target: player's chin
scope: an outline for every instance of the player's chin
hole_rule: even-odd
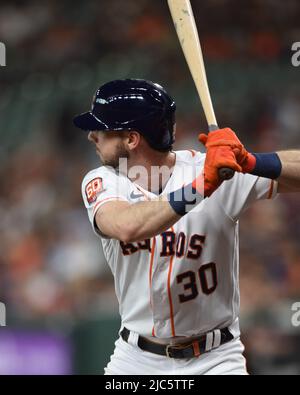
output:
[[[104,158],[100,155],[99,154],[100,160],[103,166],[106,166],[111,167],[115,169],[117,169],[119,166],[119,159],[110,159]]]

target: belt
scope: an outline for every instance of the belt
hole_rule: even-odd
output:
[[[156,354],[169,357],[170,358],[182,359],[189,358],[198,357],[202,354],[206,353],[224,344],[229,342],[235,338],[230,332],[228,328],[223,329],[214,331],[206,335],[201,336],[192,340],[192,341],[176,345],[170,345],[172,344],[165,345],[156,343],[149,340],[139,335],[138,337],[137,344],[140,349]],[[126,328],[124,327],[120,334],[122,338],[125,342],[129,343],[128,340],[131,332]]]

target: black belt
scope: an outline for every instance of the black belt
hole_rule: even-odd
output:
[[[200,356],[200,355],[210,351],[213,347],[207,350],[207,335],[203,335],[188,342],[176,345],[170,345],[172,344],[165,345],[156,343],[149,340],[139,335],[137,344],[140,349],[156,354],[178,359],[191,358]],[[220,329],[220,341],[219,346],[229,342],[235,338],[230,332],[228,328]],[[127,342],[131,331],[124,327],[120,334],[123,340]],[[214,336],[214,332],[211,332],[212,336]],[[214,339],[212,339],[212,344],[214,343]]]

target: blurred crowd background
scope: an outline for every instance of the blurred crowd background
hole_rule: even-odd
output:
[[[111,274],[103,256],[99,240],[93,235],[81,197],[80,187],[83,176],[91,169],[99,166],[96,156],[85,135],[72,126],[72,116],[89,108],[92,96],[98,85],[112,79],[130,77],[146,78],[161,83],[175,98],[178,108],[178,127],[176,149],[202,149],[196,140],[197,132],[206,128],[203,112],[181,51],[165,0],[100,0],[74,1],[66,0],[30,1],[2,0],[0,8],[0,41],[6,44],[8,66],[0,68],[0,299],[7,306],[7,328],[0,328],[0,373],[101,373],[112,351],[119,327],[118,308]],[[300,69],[292,66],[292,44],[300,40],[299,14],[300,4],[298,0],[249,0],[241,5],[239,0],[192,0],[206,61],[208,76],[219,124],[236,130],[249,150],[261,152],[299,147],[300,103]],[[249,371],[254,374],[300,374],[300,329],[291,326],[292,304],[300,300],[300,195],[279,196],[274,202],[259,202],[246,213],[241,221],[241,321]]]

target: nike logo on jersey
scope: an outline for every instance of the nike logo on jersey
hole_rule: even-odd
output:
[[[143,194],[137,194],[133,191],[132,193],[131,191],[130,198],[132,199],[136,199],[140,198],[144,196]]]

